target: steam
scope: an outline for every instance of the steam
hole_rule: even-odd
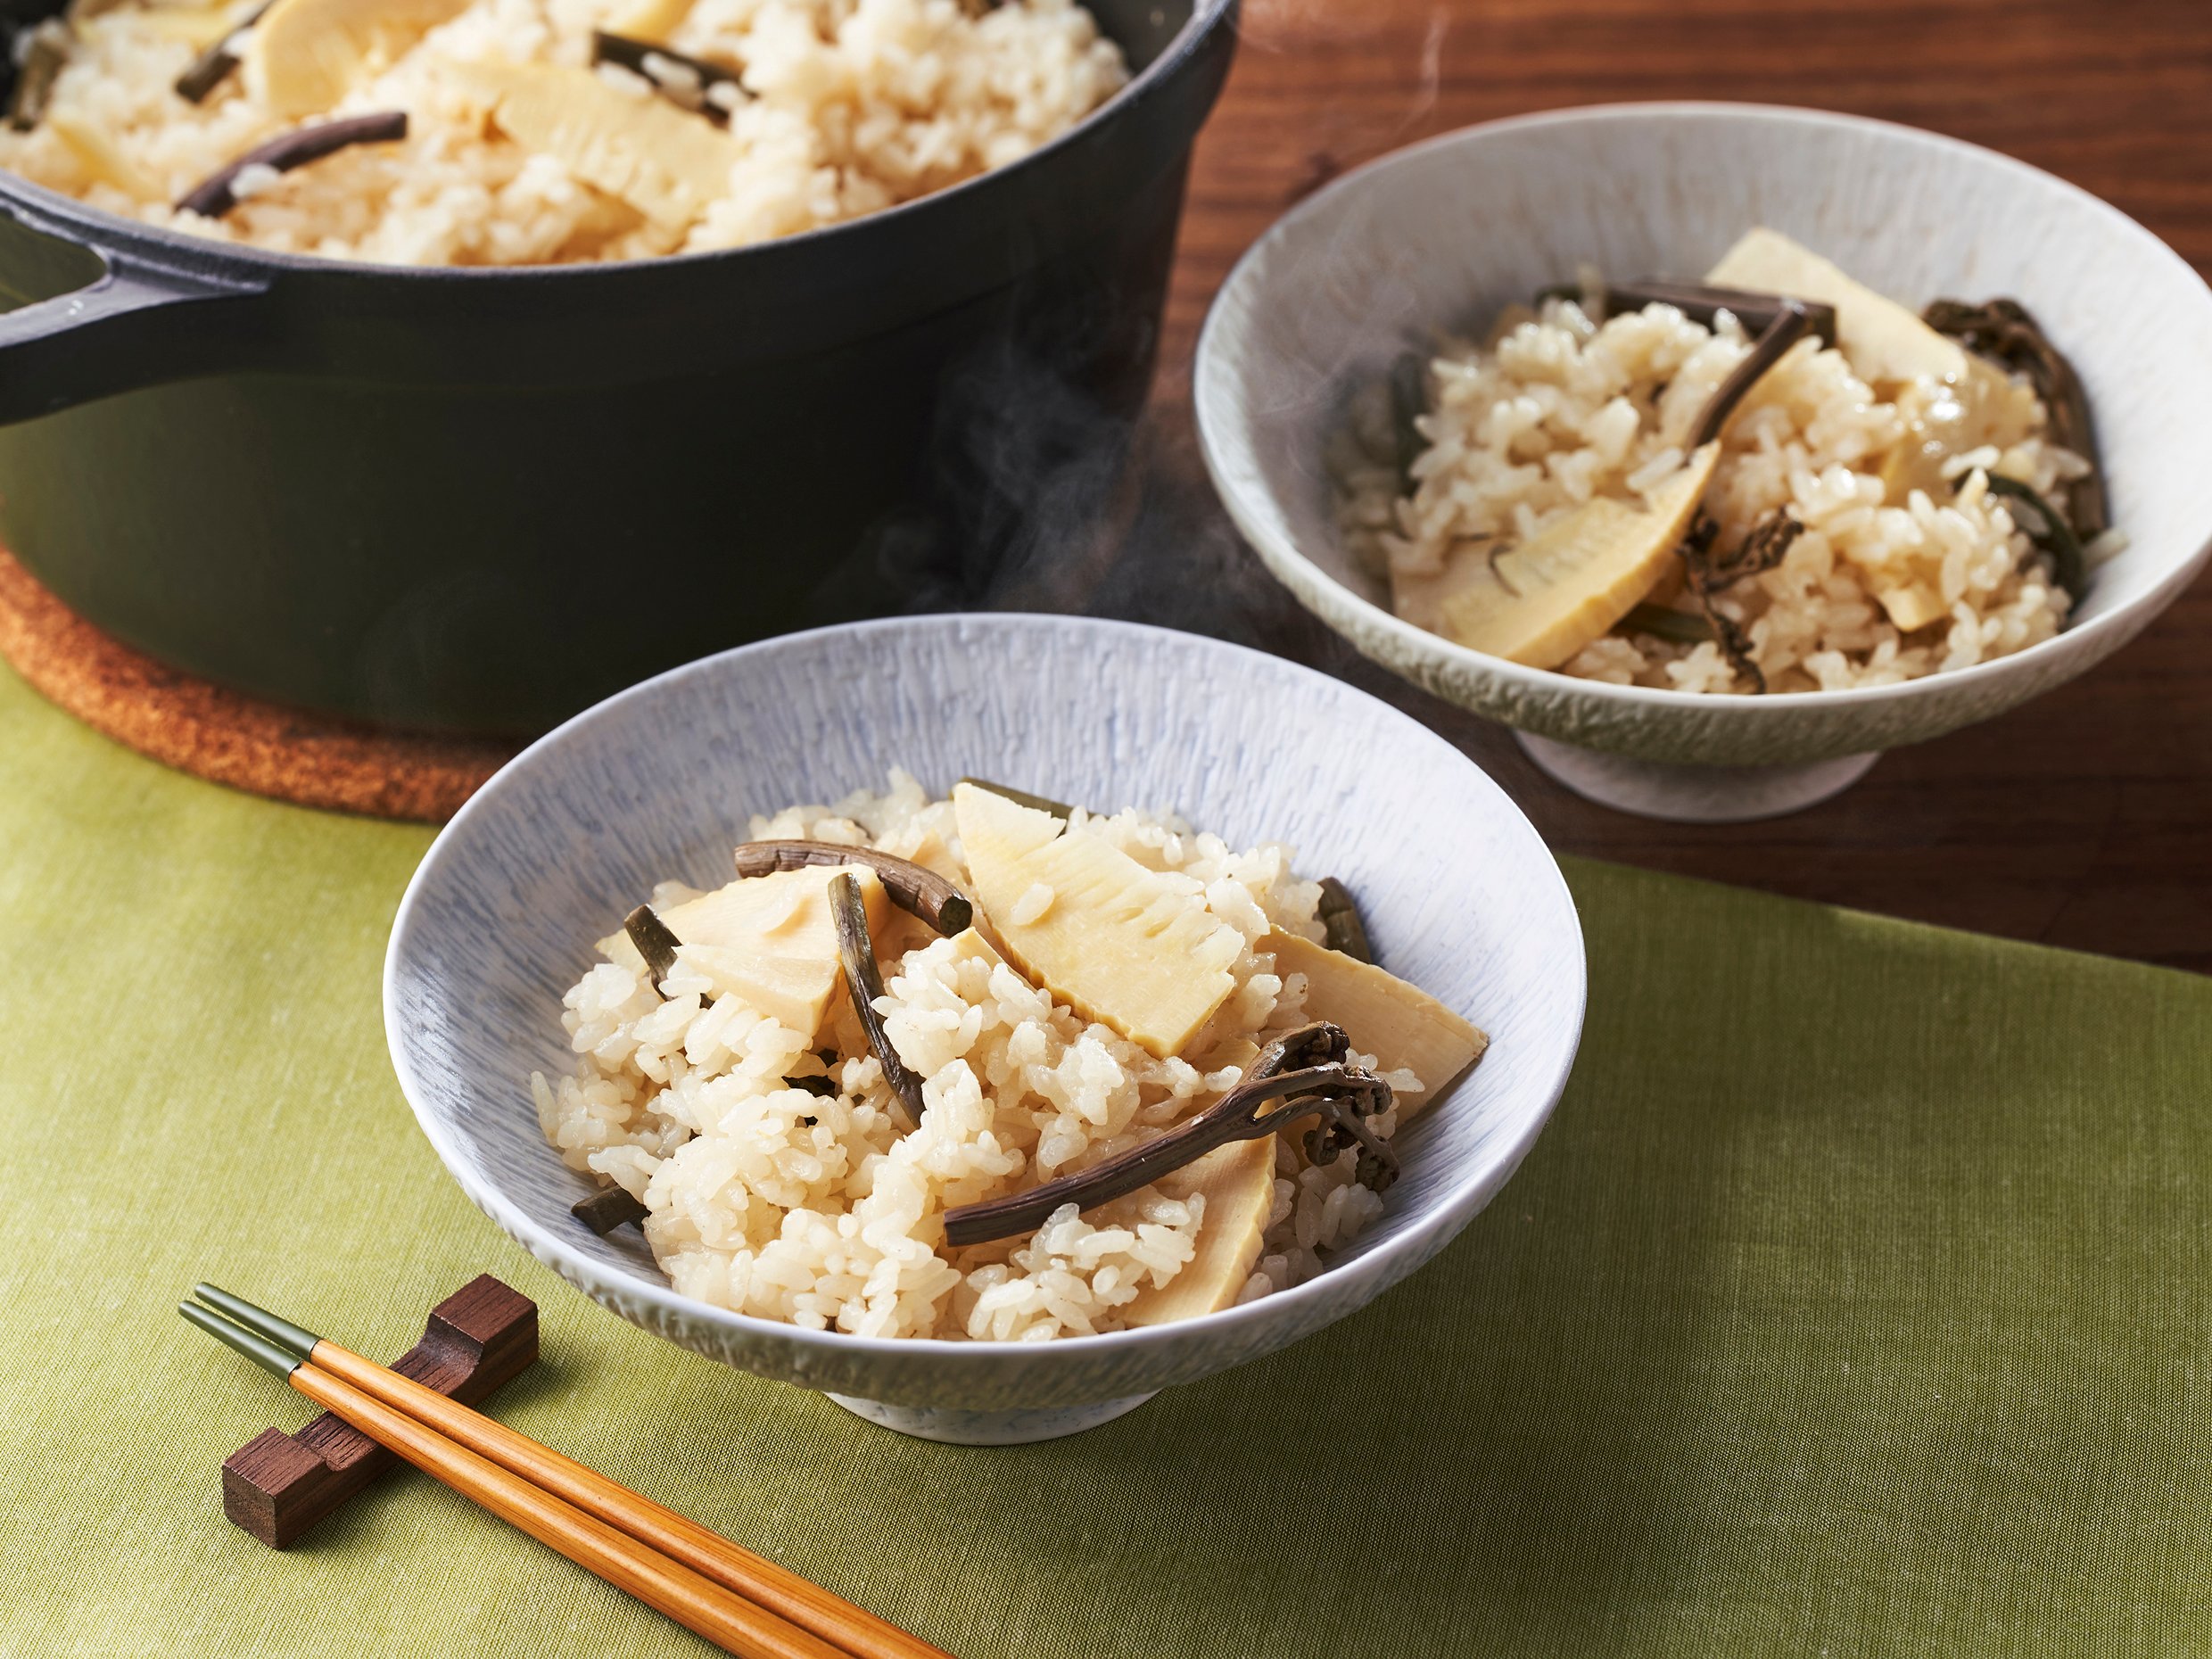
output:
[[[1136,414],[1130,409],[1143,384],[1139,367],[1151,361],[1152,325],[1122,306],[1077,324],[1049,353],[1027,347],[1016,330],[953,381],[940,404],[940,441],[934,460],[937,483],[954,507],[954,549],[936,574],[949,593],[982,608],[1074,610],[1110,559],[1116,529],[1127,519]],[[939,596],[917,592],[917,604],[942,604]]]
[[[1449,25],[1449,14],[1441,7],[1432,11],[1427,26],[1420,63],[1420,78],[1416,98],[1393,131],[1393,136],[1415,127],[1435,108],[1441,78],[1442,49]]]
[[[1368,664],[1294,600],[1247,547],[1218,503],[1200,457],[1188,400],[1189,344],[1157,365],[1153,399],[1135,416],[1131,381],[1115,374],[1098,390],[1102,365],[1151,352],[1152,323],[1121,308],[1082,319],[1031,318],[1007,331],[1008,340],[953,376],[939,397],[941,444],[931,460],[938,491],[952,508],[945,524],[887,526],[875,549],[879,565],[911,596],[912,608],[1035,609],[1090,615],[1165,625],[1258,647],[1328,671],[1432,715],[1439,706]],[[1312,173],[1291,200],[1338,170],[1396,145],[1428,120],[1438,106],[1450,16],[1440,6],[1427,17],[1409,99],[1394,109],[1325,107],[1314,114]],[[1241,28],[1242,52],[1314,54],[1377,35],[1372,20],[1334,0],[1247,0]],[[1309,390],[1315,400],[1341,400],[1346,385],[1321,374]]]

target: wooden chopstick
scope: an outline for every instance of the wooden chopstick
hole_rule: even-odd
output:
[[[190,1303],[181,1309],[193,1322],[287,1379],[294,1387],[401,1456],[548,1545],[731,1652],[777,1659],[953,1659],[950,1655],[819,1586],[496,1421],[227,1292],[202,1284],[197,1293],[231,1316],[228,1321]]]
[[[747,1599],[862,1659],[951,1659],[950,1655],[842,1597],[506,1425],[325,1338],[310,1352],[311,1364],[446,1435],[450,1440]]]
[[[314,1364],[301,1362],[288,1375],[293,1387],[399,1455],[511,1524],[693,1631],[743,1659],[847,1659],[843,1651],[482,1456]]]

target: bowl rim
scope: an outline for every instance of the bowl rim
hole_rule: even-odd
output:
[[[1794,711],[1868,709],[2035,673],[2041,664],[2084,649],[2117,630],[2114,648],[2132,636],[2146,612],[2162,608],[2212,560],[2212,524],[2198,547],[2134,598],[2017,653],[1887,685],[1737,697],[1618,684],[1531,667],[1471,649],[1403,619],[1334,577],[1265,522],[1254,503],[1272,504],[1272,492],[1232,477],[1224,458],[1227,372],[1220,367],[1226,301],[1292,227],[1334,198],[1340,204],[1388,169],[1504,133],[1551,127],[1691,117],[1881,133],[1887,139],[1963,153],[2085,204],[2139,247],[2142,257],[2182,273],[2212,307],[2212,285],[2161,238],[2103,199],[2063,178],[1993,148],[1896,121],[1794,105],[1719,100],[1658,100],[1602,103],[1513,116],[1458,128],[1384,153],[1350,169],[1283,213],[1241,255],[1210,301],[1193,359],[1193,400],[1201,455],[1212,484],[1246,541],[1295,597],[1333,623],[1330,610],[1348,608],[1359,625],[1390,639],[1414,658],[1485,675],[1523,694],[1576,696],[1625,710],[1700,710],[1724,721],[1781,720]]]
[[[1509,1179],[1544,1129],[1566,1086],[1580,1050],[1588,1007],[1588,952],[1572,894],[1548,844],[1495,779],[1438,733],[1370,692],[1293,661],[1206,635],[1112,619],[1034,612],[936,613],[828,626],[776,637],[703,657],[635,684],[582,711],[531,744],[498,771],[443,827],[412,873],[390,927],[382,977],[381,1003],[389,1059],[419,1127],[450,1176],[477,1207],[525,1250],[588,1292],[606,1284],[653,1308],[664,1335],[672,1323],[702,1325],[829,1355],[890,1359],[920,1354],[959,1366],[985,1366],[1021,1356],[1035,1363],[1074,1366],[1088,1357],[1176,1346],[1194,1341],[1198,1331],[1226,1333],[1290,1319],[1310,1303],[1324,1308],[1341,1271],[1382,1278],[1376,1292],[1427,1262],[1476,1212],[1465,1207],[1496,1171],[1498,1185]],[[427,1104],[433,1093],[413,1064],[399,1003],[408,948],[428,908],[425,896],[475,814],[489,808],[527,765],[541,764],[580,727],[630,703],[647,701],[682,680],[721,673],[733,659],[793,649],[817,637],[937,627],[1028,628],[1040,623],[1108,635],[1162,637],[1325,680],[1342,694],[1406,723],[1476,774],[1544,854],[1538,879],[1548,883],[1569,924],[1559,947],[1569,955],[1574,1000],[1565,1043],[1550,1071],[1524,1084],[1520,1096],[1542,1102],[1484,1162],[1442,1190],[1429,1210],[1397,1236],[1355,1259],[1251,1302],[1157,1325],[1029,1343],[929,1337],[866,1337],[744,1315],[678,1292],[660,1272],[614,1271],[540,1225],[491,1183],[479,1178],[458,1134]]]
[[[32,228],[87,246],[95,253],[160,252],[179,257],[184,266],[245,267],[300,274],[331,273],[421,284],[481,284],[515,280],[582,283],[672,267],[696,268],[783,250],[810,248],[857,227],[902,219],[938,202],[966,198],[1011,175],[1025,174],[1134,107],[1151,103],[1160,87],[1181,74],[1218,27],[1233,21],[1243,0],[1193,0],[1191,15],[1150,63],[1068,129],[1013,161],[904,202],[843,220],[742,245],[613,260],[499,266],[415,265],[328,257],[201,236],[101,208],[0,168],[0,205],[19,202],[52,223],[33,223]]]

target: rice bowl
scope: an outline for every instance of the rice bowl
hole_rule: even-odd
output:
[[[2064,684],[2126,643],[2183,590],[2212,555],[2212,483],[2188,460],[2189,434],[2212,422],[2212,392],[2189,367],[2212,352],[2212,294],[2191,268],[2147,230],[2074,186],[1988,150],[1882,121],[1755,104],[1676,103],[1606,106],[1515,118],[1431,138],[1345,175],[1298,204],[1254,244],[1224,285],[1201,334],[1193,397],[1208,469],[1244,538],[1291,593],[1360,652],[1444,699],[1512,727],[1537,764],[1585,795],[1632,812],[1703,821],[1792,812],[1849,786],[1882,750],[1940,736]],[[1561,674],[1465,648],[1395,615],[1388,590],[1345,543],[1325,452],[1353,396],[1441,333],[1477,342],[1498,312],[1590,267],[1610,277],[1705,271],[1753,225],[1767,225],[1821,252],[1874,291],[1910,301],[2010,294],[2024,301],[2079,368],[2096,414],[2113,521],[2126,536],[2055,635],[2006,655],[1890,684],[1746,696],[1713,696]]]
[[[1194,636],[1075,618],[995,615],[923,618],[823,631],[726,653],[622,693],[525,752],[463,809],[423,862],[396,920],[386,962],[386,1029],[398,1076],[433,1149],[468,1195],[522,1245],[621,1316],[715,1359],[851,1400],[878,1422],[937,1437],[995,1441],[1068,1432],[1131,1408],[1148,1392],[1257,1358],[1344,1316],[1432,1258],[1496,1194],[1538,1136],[1571,1067],[1583,1006],[1583,953],[1570,897],[1540,840],[1500,790],[1448,744],[1366,694],[1293,664]],[[1402,1172],[1377,1219],[1312,1279],[1222,1311],[1140,1329],[1022,1342],[869,1337],[734,1313],[676,1292],[633,1227],[597,1238],[570,1213],[586,1184],[546,1142],[529,1104],[528,1074],[570,1072],[577,1059],[556,1015],[614,915],[671,874],[700,889],[728,878],[731,831],[782,801],[828,801],[896,762],[938,781],[988,770],[1080,799],[1171,802],[1238,847],[1276,838],[1357,892],[1380,960],[1490,1033],[1483,1061],[1401,1132]]]

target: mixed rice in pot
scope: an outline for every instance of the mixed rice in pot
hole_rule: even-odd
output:
[[[1069,130],[1127,82],[1123,55],[1076,0],[1015,0],[973,10],[956,0],[76,0],[66,13],[17,34],[15,95],[0,143],[0,167],[114,212],[192,233],[281,251],[406,265],[517,265],[629,259],[738,246],[834,224],[924,195],[1015,161]]]

